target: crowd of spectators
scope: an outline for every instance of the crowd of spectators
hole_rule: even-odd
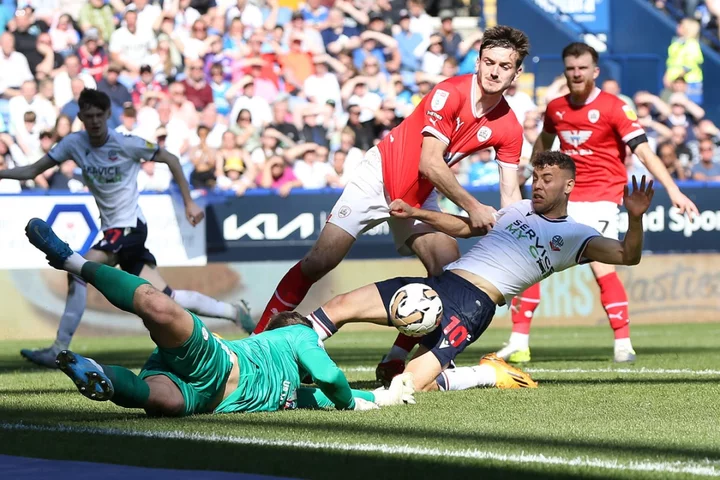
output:
[[[163,5],[140,0],[130,3],[123,0],[35,0],[17,5],[3,0],[0,17],[0,170],[35,162],[65,136],[82,128],[77,100],[84,87],[105,91],[112,100],[111,128],[153,141],[179,157],[192,187],[241,195],[254,188],[269,188],[286,197],[295,188],[343,187],[367,151],[405,118],[435,84],[450,76],[474,72],[482,32],[478,30],[461,36],[455,29],[452,12],[442,10],[435,19],[427,13],[423,0],[336,0],[329,5],[319,0],[165,0]],[[677,178],[720,179],[716,146],[719,130],[707,119],[686,75],[668,77],[667,91],[658,96],[639,91],[632,101],[658,152]],[[525,165],[541,127],[543,104],[568,90],[561,77],[549,87],[537,106],[531,97],[514,86],[505,95],[525,130],[525,140],[521,162]],[[31,189],[85,190],[82,176],[71,160],[29,182],[0,181],[1,193]],[[482,151],[452,167],[463,186],[497,185],[499,175],[492,150]],[[164,191],[172,184],[166,165],[145,162],[137,181],[142,191]],[[609,80],[602,88],[621,96],[619,85]],[[630,154],[627,162],[629,173],[642,167]]]

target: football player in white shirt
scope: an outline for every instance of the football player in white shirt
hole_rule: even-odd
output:
[[[560,152],[543,152],[534,158],[532,200],[523,200],[498,211],[496,224],[492,230],[473,228],[468,218],[414,208],[397,199],[390,205],[394,216],[419,220],[450,236],[463,238],[482,235],[476,245],[458,260],[445,266],[443,275],[426,278],[396,278],[376,283],[336,297],[308,316],[322,341],[333,334],[347,322],[363,322],[390,325],[390,301],[397,290],[407,284],[418,283],[428,285],[440,296],[444,306],[441,324],[432,332],[423,338],[416,353],[405,369],[413,374],[416,390],[459,390],[481,386],[497,386],[503,388],[536,387],[535,382],[526,374],[510,366],[494,354],[485,355],[478,366],[446,369],[451,361],[482,334],[491,322],[497,306],[507,304],[526,288],[552,274],[582,263],[593,261],[616,265],[636,265],[640,262],[643,242],[642,216],[649,208],[654,193],[651,180],[646,187],[644,175],[639,186],[634,176],[632,193],[625,189],[624,201],[629,217],[629,227],[623,241],[606,238],[591,227],[577,223],[567,215],[568,198],[575,184],[575,164],[570,157]]]
[[[183,174],[178,158],[152,143],[133,135],[127,135],[108,129],[107,121],[111,112],[110,98],[104,93],[96,90],[84,89],[79,98],[80,111],[78,115],[86,130],[72,133],[64,138],[36,163],[15,169],[0,171],[0,178],[23,180],[31,179],[62,162],[71,159],[82,169],[85,182],[95,199],[99,210],[104,238],[90,249],[85,256],[92,261],[113,266],[118,265],[124,270],[147,280],[156,288],[165,292],[183,307],[200,315],[228,319],[250,332],[255,327],[245,303],[232,304],[221,302],[197,292],[171,289],[156,269],[156,259],[145,246],[147,228],[144,216],[139,206],[137,180],[142,160],[166,163],[179,187],[185,207],[186,217],[193,227],[203,220],[204,212],[191,198],[188,184]],[[56,369],[55,358],[60,351],[68,348],[86,306],[87,290],[85,282],[70,274],[68,295],[55,342],[48,348],[36,350],[22,350],[21,354],[34,363]]]

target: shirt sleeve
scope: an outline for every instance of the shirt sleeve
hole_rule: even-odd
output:
[[[584,256],[588,244],[592,239],[603,236],[598,231],[591,227],[585,225],[575,224],[576,232],[574,236],[575,246],[576,244],[574,263],[580,265],[591,262],[592,260]]]
[[[429,94],[430,100],[424,104],[426,110],[424,114],[422,133],[432,135],[448,145],[450,144],[450,138],[456,127],[456,118],[458,117],[462,104],[461,95],[453,85],[441,83],[432,90]]]
[[[73,158],[73,143],[72,136],[70,135],[64,138],[54,146],[51,149],[46,155],[58,164]]]
[[[552,108],[552,101],[547,107],[543,117],[543,131],[550,134],[556,135],[557,133],[556,127],[554,123],[552,115],[553,115],[554,108]]]
[[[353,409],[355,404],[352,391],[344,374],[330,358],[323,348],[319,347],[319,338],[313,330],[306,327],[308,331],[304,331],[297,338],[298,343],[297,352],[300,366],[307,371],[324,395],[338,410]]]
[[[500,167],[516,170],[518,169],[523,143],[523,135],[522,126],[521,128],[518,122],[507,129],[501,144],[496,147],[496,161]]]
[[[144,160],[149,161],[153,161],[159,150],[158,145],[134,135],[130,134],[131,135],[125,135],[125,139],[124,146],[128,154],[132,160],[139,162]]]
[[[611,121],[611,125],[615,132],[622,138],[623,142],[627,143],[641,135],[645,134],[644,130],[638,122],[638,118],[636,113],[631,106],[627,105],[620,98],[613,102],[612,108],[612,113],[610,117]]]

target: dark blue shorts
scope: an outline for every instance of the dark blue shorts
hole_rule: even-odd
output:
[[[114,254],[117,258],[121,269],[133,275],[139,275],[145,265],[155,266],[157,263],[155,258],[152,254],[145,246],[148,232],[146,224],[138,220],[137,224],[135,228],[128,227],[124,228],[112,228],[105,231],[103,239],[93,246],[92,249],[103,251]]]
[[[392,326],[390,318],[390,301],[397,290],[406,284],[417,283],[425,284],[436,291],[443,303],[443,316],[441,325],[429,334],[423,337],[420,343],[431,351],[440,361],[441,365],[445,366],[481,335],[489,325],[495,313],[496,305],[486,294],[471,283],[463,278],[449,271],[445,271],[441,276],[427,278],[413,277],[399,277],[376,283],[388,316],[388,324]]]

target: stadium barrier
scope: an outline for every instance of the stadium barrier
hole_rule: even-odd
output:
[[[177,220],[185,215],[178,199],[168,195],[141,195],[141,204],[149,226],[149,246],[163,267],[162,273],[173,288],[197,290],[224,300],[247,299],[254,313],[259,315],[282,275],[304,254],[317,235],[339,192],[300,193],[284,199],[261,192],[240,198],[209,195],[201,200],[206,203],[206,230],[182,227],[188,222]],[[701,184],[685,184],[682,189],[698,204],[702,212],[698,220],[689,222],[671,212],[666,193],[658,189],[647,223],[646,247],[655,254],[646,255],[639,266],[618,269],[628,291],[632,321],[636,323],[707,322],[720,319],[720,274],[717,270],[720,222],[720,211],[716,210],[718,189]],[[54,227],[76,247],[90,244],[88,218],[96,223],[97,215],[92,198],[86,195],[60,196],[4,196],[0,197],[1,248],[0,285],[4,313],[0,317],[0,339],[53,338],[63,308],[67,288],[66,275],[46,268],[44,259],[25,249],[24,225],[33,215],[48,219],[53,211],[63,205],[87,210],[87,216],[70,209],[55,214]],[[396,276],[424,276],[424,269],[416,259],[399,259],[394,252],[390,235],[385,228],[378,227],[371,235],[361,237],[351,255],[360,260],[348,260],[315,285],[298,310],[307,313],[335,295],[372,282]],[[538,325],[584,325],[605,324],[607,320],[598,299],[599,291],[588,266],[581,266],[554,275],[542,282],[543,300],[536,314]],[[114,308],[91,287],[80,333],[85,335],[126,334],[142,332],[142,324]],[[498,197],[497,190],[474,190],[480,200],[496,205]],[[507,308],[499,308],[493,327],[508,328]],[[227,322],[210,321],[211,329],[234,332]],[[207,243],[207,258],[198,253],[204,239]],[[203,266],[166,267],[170,265],[201,264],[211,262]],[[465,251],[473,242],[462,241],[462,247]],[[174,205],[175,216],[169,215],[170,204]]]

